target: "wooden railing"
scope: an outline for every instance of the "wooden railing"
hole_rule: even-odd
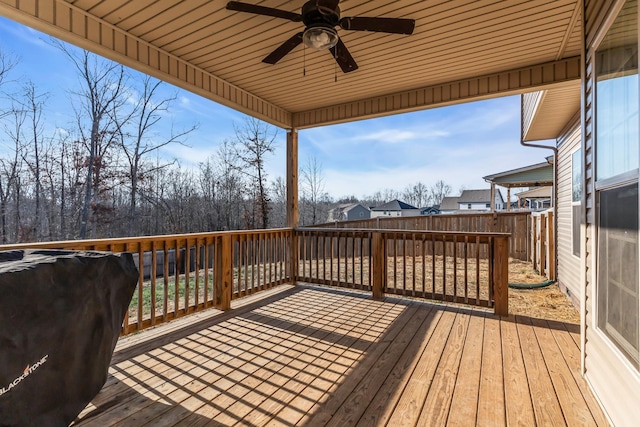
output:
[[[447,214],[400,217],[382,217],[371,219],[335,222],[313,226],[315,228],[381,229],[406,230],[441,232],[454,232],[475,233],[479,232],[492,233],[510,233],[509,246],[509,256],[526,262],[530,259],[531,243],[531,212],[497,212],[495,213]]]
[[[507,315],[508,234],[493,233],[451,233],[416,231],[301,228],[252,231],[241,231],[110,239],[54,242],[0,246],[0,250],[25,249],[44,249],[131,252],[139,269],[138,286],[123,322],[122,334],[128,334],[212,307],[228,311],[232,300],[283,284],[298,281],[369,291],[377,298],[392,294],[493,307],[498,314]]]
[[[504,315],[508,314],[508,233],[472,233],[322,228],[300,228],[295,231],[298,253],[297,280],[331,286],[359,289],[372,292],[374,296],[379,298],[386,294],[392,294],[490,307],[498,314]]]
[[[289,256],[292,234],[292,229],[277,229],[273,230],[225,232],[128,238],[56,242],[0,246],[0,250],[21,249],[54,249],[123,252],[131,252],[139,269],[138,285],[123,323],[122,334],[132,333],[177,318],[213,307],[223,310],[229,309],[231,300],[292,281],[289,264],[291,260]]]

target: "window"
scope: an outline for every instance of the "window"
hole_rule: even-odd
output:
[[[491,207],[490,203],[486,203],[486,208],[490,208]]]
[[[469,203],[467,206],[468,209],[470,210],[472,207],[473,206]]]
[[[598,300],[598,325],[637,366],[638,362],[639,345],[638,328],[638,184],[633,184],[600,192],[599,197],[599,239],[598,243],[600,260],[598,278],[601,288]]]
[[[602,41],[595,55],[596,84],[595,127],[595,163],[598,246],[596,295],[597,305],[597,326],[632,364],[639,368],[640,352],[639,321],[640,317],[638,231],[639,216],[638,203],[638,169],[640,153],[640,141],[638,131],[639,118],[637,0],[628,0]]]
[[[573,255],[580,257],[580,249],[581,211],[582,189],[582,160],[581,158],[582,150],[578,148],[572,155],[572,249]]]

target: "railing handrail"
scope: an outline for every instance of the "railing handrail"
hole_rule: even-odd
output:
[[[293,230],[292,228],[275,228],[271,229],[243,230],[235,230],[195,233],[177,234],[146,236],[113,238],[91,239],[57,241],[7,244],[0,245],[0,251],[8,250],[27,249],[46,249],[50,248],[65,249],[76,247],[104,246],[111,245],[141,244],[157,241],[193,239],[217,237],[228,235],[232,236],[239,235],[258,235],[282,232],[289,232]]]
[[[409,234],[433,236],[462,236],[491,238],[492,237],[511,237],[511,233],[501,232],[470,232],[448,231],[421,230],[403,229],[379,229],[357,228],[343,228],[321,227],[299,227],[294,229],[295,232],[312,232],[335,233],[342,233],[346,232],[367,234],[380,233],[385,235],[402,234]]]

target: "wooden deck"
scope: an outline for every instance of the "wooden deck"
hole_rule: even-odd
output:
[[[242,302],[228,313],[212,311],[207,319],[196,315],[182,326],[172,323],[122,339],[116,351],[107,384],[74,424],[84,426],[246,425],[363,426],[385,425],[438,426],[489,426],[510,425],[539,426],[608,425],[605,418],[579,372],[578,326],[524,317],[497,318],[489,311],[396,298],[374,301],[368,295],[301,285],[249,302]]]

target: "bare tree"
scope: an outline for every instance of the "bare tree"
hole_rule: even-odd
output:
[[[269,210],[269,197],[267,183],[267,174],[265,168],[266,155],[274,153],[275,147],[275,139],[278,133],[270,129],[268,125],[254,118],[247,118],[243,126],[234,126],[236,138],[236,151],[238,158],[243,166],[240,170],[251,179],[251,188],[254,192],[254,202],[246,222],[250,228],[268,228]],[[255,220],[257,215],[259,222]]]
[[[270,224],[275,227],[285,227],[287,218],[286,217],[287,211],[286,213],[287,192],[285,180],[279,176],[271,184],[271,192],[273,195]]]
[[[127,179],[130,185],[128,220],[128,234],[133,235],[136,231],[136,203],[139,196],[139,182],[146,178],[142,166],[144,157],[172,143],[184,144],[183,139],[190,133],[197,129],[196,125],[178,132],[174,132],[173,127],[167,136],[159,136],[153,132],[176,97],[175,95],[160,99],[158,93],[163,84],[162,81],[153,79],[146,75],[142,80],[140,91],[130,94],[129,99],[134,99],[133,107],[128,115],[118,118],[117,103],[111,104],[114,108],[112,120],[116,123],[119,144],[125,155],[128,165]]]
[[[3,128],[5,134],[11,142],[11,156],[0,160],[0,230],[2,234],[2,243],[8,243],[18,238],[20,223],[20,178],[22,166],[23,150],[23,130],[26,120],[26,112],[14,104],[10,110],[13,120],[4,123]],[[12,237],[9,234],[9,223],[12,218],[15,225],[15,231]],[[13,211],[9,213],[9,207],[12,197],[14,201],[13,206]]]
[[[239,160],[237,156],[236,150],[231,143],[225,140],[218,148],[217,155],[217,185],[218,201],[217,205],[221,228],[227,230],[240,228],[240,210],[242,199],[247,187],[245,182],[239,171]]]
[[[17,62],[14,58],[8,55],[1,49],[0,50],[0,93],[4,91],[1,90],[8,81],[10,73],[15,66],[16,66]],[[11,114],[11,110],[3,110],[0,105],[0,119]]]
[[[430,202],[430,198],[429,189],[425,184],[421,182],[417,182],[416,184],[408,186],[404,191],[402,196],[405,202],[417,207],[423,207],[427,206]]]
[[[443,180],[438,180],[431,188],[430,190],[432,203],[435,205],[440,205],[443,199],[451,193],[452,189],[450,185],[445,183]]]
[[[43,158],[46,154],[44,144],[42,121],[42,114],[45,103],[48,97],[48,94],[38,94],[34,82],[27,82],[23,88],[22,98],[19,100],[20,108],[24,110],[29,127],[28,131],[30,136],[24,138],[30,140],[28,144],[29,150],[26,150],[27,144],[23,153],[23,159],[27,165],[33,178],[34,188],[33,196],[35,205],[34,214],[30,228],[34,238],[38,241],[42,240],[43,202],[42,167]]]
[[[100,182],[100,174],[103,168],[107,166],[104,160],[107,152],[113,143],[116,127],[113,117],[125,101],[123,96],[126,80],[125,71],[122,65],[107,60],[100,60],[95,56],[84,50],[78,53],[71,50],[61,42],[57,41],[51,42],[62,51],[77,71],[81,90],[72,94],[79,99],[79,107],[76,111],[78,126],[81,135],[81,139],[87,150],[87,165],[84,200],[82,208],[79,238],[84,239],[87,234],[87,224],[89,219],[90,209],[94,200],[96,181]],[[94,210],[103,208],[98,204],[94,204]]]
[[[318,224],[319,220],[320,201],[328,198],[325,192],[324,177],[321,163],[314,157],[309,157],[306,162],[301,171],[301,184],[302,196],[301,198],[303,210],[308,214],[302,217],[307,217],[303,224]]]

